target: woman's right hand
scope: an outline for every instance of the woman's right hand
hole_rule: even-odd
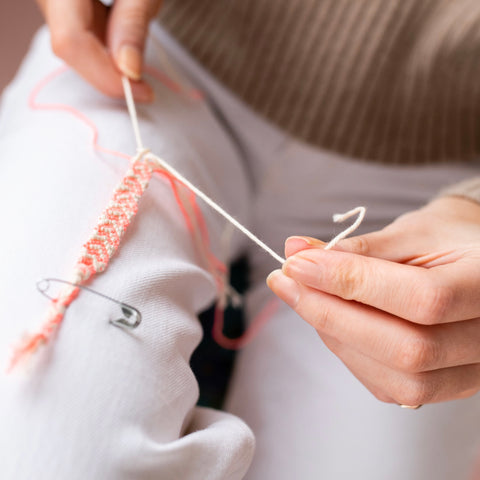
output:
[[[122,74],[133,80],[132,85],[134,96],[137,101],[150,102],[154,97],[153,90],[145,81],[141,80],[144,46],[150,20],[157,14],[162,0],[116,0],[112,7],[107,7],[98,0],[36,0],[40,7],[50,28],[52,48],[55,54],[62,59],[98,90],[109,96],[116,97],[123,97],[121,78]]]
[[[269,276],[268,283],[275,293],[316,329],[326,345],[379,400],[414,407],[424,404],[468,398],[480,391],[480,298],[477,291],[480,281],[480,206],[476,201],[454,196],[445,196],[433,200],[422,208],[403,215],[381,230],[341,241],[335,249],[325,251],[323,242],[308,238],[288,240],[286,246],[287,259],[282,268]]]

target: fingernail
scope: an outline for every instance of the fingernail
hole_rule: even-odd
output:
[[[307,238],[299,236],[292,236],[288,238],[287,238],[285,242],[286,247],[290,249],[299,250],[307,248],[311,245],[310,244],[307,240]]]
[[[311,248],[323,248],[326,244],[319,240],[311,237],[296,236],[288,237],[285,243],[285,254],[287,258],[303,250]]]
[[[133,80],[138,80],[141,78],[142,60],[142,53],[137,47],[130,45],[123,45],[118,52],[117,59],[117,63],[119,68],[124,75]]]
[[[300,236],[292,236],[287,239],[287,241],[291,239],[299,240],[304,242],[306,246],[325,246],[327,242],[324,242],[318,239],[312,237]]]
[[[311,237],[297,236],[292,236],[287,238],[285,243],[288,248],[294,250],[300,250],[305,249],[311,247],[322,247],[326,245],[326,243],[320,240]]]
[[[295,308],[298,303],[300,295],[300,289],[298,283],[292,279],[283,274],[282,270],[274,270],[267,278],[267,284],[272,291],[288,305],[292,308]]]

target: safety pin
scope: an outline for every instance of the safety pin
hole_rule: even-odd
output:
[[[46,293],[50,287],[50,282],[56,282],[69,285],[84,290],[108,300],[111,301],[120,306],[122,312],[125,318],[121,318],[114,320],[109,320],[109,322],[116,326],[121,328],[124,327],[131,329],[137,328],[140,324],[142,320],[142,316],[139,310],[134,307],[92,289],[88,287],[57,278],[45,278],[40,280],[35,284],[40,293],[50,300],[55,301],[55,299]]]

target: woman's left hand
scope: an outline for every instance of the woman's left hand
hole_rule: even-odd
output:
[[[154,98],[154,92],[150,85],[141,79],[145,43],[148,32],[149,22],[156,16],[161,4],[161,0],[116,0],[110,9],[98,0],[36,0],[45,17],[50,30],[52,48],[54,53],[74,69],[86,80],[104,94],[114,97],[124,98],[121,76],[125,75],[132,80],[132,90],[135,100],[142,102],[151,102]]]
[[[329,349],[339,357],[350,370],[379,400],[413,406],[468,397],[480,390],[480,205],[462,198],[445,197],[433,201],[422,209],[403,215],[383,230],[341,241],[335,250],[324,251],[324,242],[304,237],[291,237],[286,244],[287,260],[282,269],[271,273],[267,282],[271,289],[303,318],[315,328]]]

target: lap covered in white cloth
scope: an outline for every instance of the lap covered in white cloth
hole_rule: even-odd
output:
[[[0,471],[6,479],[92,478],[97,479],[241,478],[248,469],[254,446],[250,430],[235,416],[194,407],[198,388],[187,363],[202,334],[195,315],[213,301],[217,289],[193,244],[168,185],[154,179],[140,205],[139,212],[107,271],[94,279],[91,287],[139,308],[145,318],[138,329],[127,333],[107,323],[118,313],[116,304],[82,293],[69,310],[53,346],[45,349],[32,376],[2,378],[0,386],[0,447],[5,454]],[[377,402],[323,345],[313,330],[284,305],[240,356],[227,402],[228,410],[247,421],[256,435],[257,451],[248,479],[352,479],[467,480],[480,447],[480,404],[477,397],[411,411]],[[302,145],[265,123],[229,94],[163,32],[155,28],[154,34],[215,106],[214,113],[203,103],[190,102],[156,82],[157,103],[139,109],[145,145],[168,160],[242,221],[252,206],[251,227],[280,254],[285,237],[292,234],[314,235],[327,240],[336,233],[330,215],[363,203],[369,208],[363,231],[381,228],[400,214],[420,206],[444,186],[478,172],[478,164],[435,167],[386,167],[363,164]],[[47,302],[35,289],[35,281],[46,276],[67,277],[83,244],[127,166],[125,161],[92,152],[89,130],[67,113],[28,110],[26,98],[37,81],[59,64],[49,52],[47,35],[43,31],[4,101],[0,119],[0,190],[4,204],[0,256],[2,267],[0,314],[2,356],[21,331],[37,325]],[[39,96],[39,100],[72,104],[90,117],[99,126],[99,142],[106,147],[133,153],[134,142],[124,104],[101,96],[70,72],[57,79]],[[253,286],[248,299],[248,312],[253,319],[269,298],[263,279],[277,265],[256,246],[250,246]],[[221,255],[220,241],[225,222],[202,206],[215,254]],[[237,236],[230,258],[246,245]],[[148,60],[155,64],[154,46]]]
[[[371,480],[471,480],[480,478],[480,471],[473,472],[480,459],[480,399],[478,395],[468,399],[426,406],[416,411],[404,410],[398,406],[379,402],[322,343],[315,331],[286,306],[282,305],[253,342],[240,352],[227,401],[228,410],[246,420],[255,433],[257,446],[253,463],[246,476],[249,480],[275,479],[332,480],[366,479]],[[261,119],[196,65],[178,45],[160,30],[158,35],[169,51],[209,93],[222,115],[229,120],[232,133],[241,143],[253,175],[255,188],[252,229],[274,249],[281,252],[285,238],[290,235],[309,235],[328,241],[345,227],[333,225],[332,214],[344,212],[359,204],[367,206],[367,215],[358,233],[379,230],[405,212],[421,207],[443,187],[478,174],[480,163],[415,166],[374,165],[313,148],[293,139]],[[248,297],[249,318],[254,318],[270,298],[264,283],[265,276],[278,265],[253,244],[250,249],[253,285]]]
[[[204,479],[243,478],[253,453],[253,436],[247,425],[231,414],[195,407],[199,389],[189,366],[190,355],[202,337],[196,314],[213,302],[217,294],[215,282],[195,246],[168,183],[155,177],[141,200],[139,210],[107,270],[88,283],[91,288],[136,307],[144,317],[139,328],[127,332],[108,323],[122,314],[117,304],[83,291],[70,307],[54,341],[38,352],[35,365],[24,374],[0,375],[0,477],[5,480],[102,479]],[[128,161],[93,151],[90,129],[75,116],[60,110],[30,110],[27,98],[40,80],[60,65],[50,51],[48,31],[40,31],[18,75],[2,99],[0,138],[0,193],[3,205],[0,244],[0,262],[3,274],[0,281],[0,354],[4,366],[11,346],[25,330],[34,330],[41,321],[49,302],[36,290],[36,281],[44,277],[68,278],[83,245],[92,232],[113,191],[128,168]],[[239,152],[205,102],[187,99],[156,80],[150,79],[156,90],[155,104],[138,108],[145,145],[169,161],[197,185],[244,221],[248,211],[249,186]],[[124,102],[103,97],[69,70],[50,81],[38,95],[38,103],[59,103],[72,105],[96,124],[101,146],[134,155],[134,138]],[[221,256],[220,241],[225,221],[201,205],[215,255]],[[162,70],[155,45],[149,45],[148,63]],[[227,263],[244,245],[237,239],[224,259]]]

